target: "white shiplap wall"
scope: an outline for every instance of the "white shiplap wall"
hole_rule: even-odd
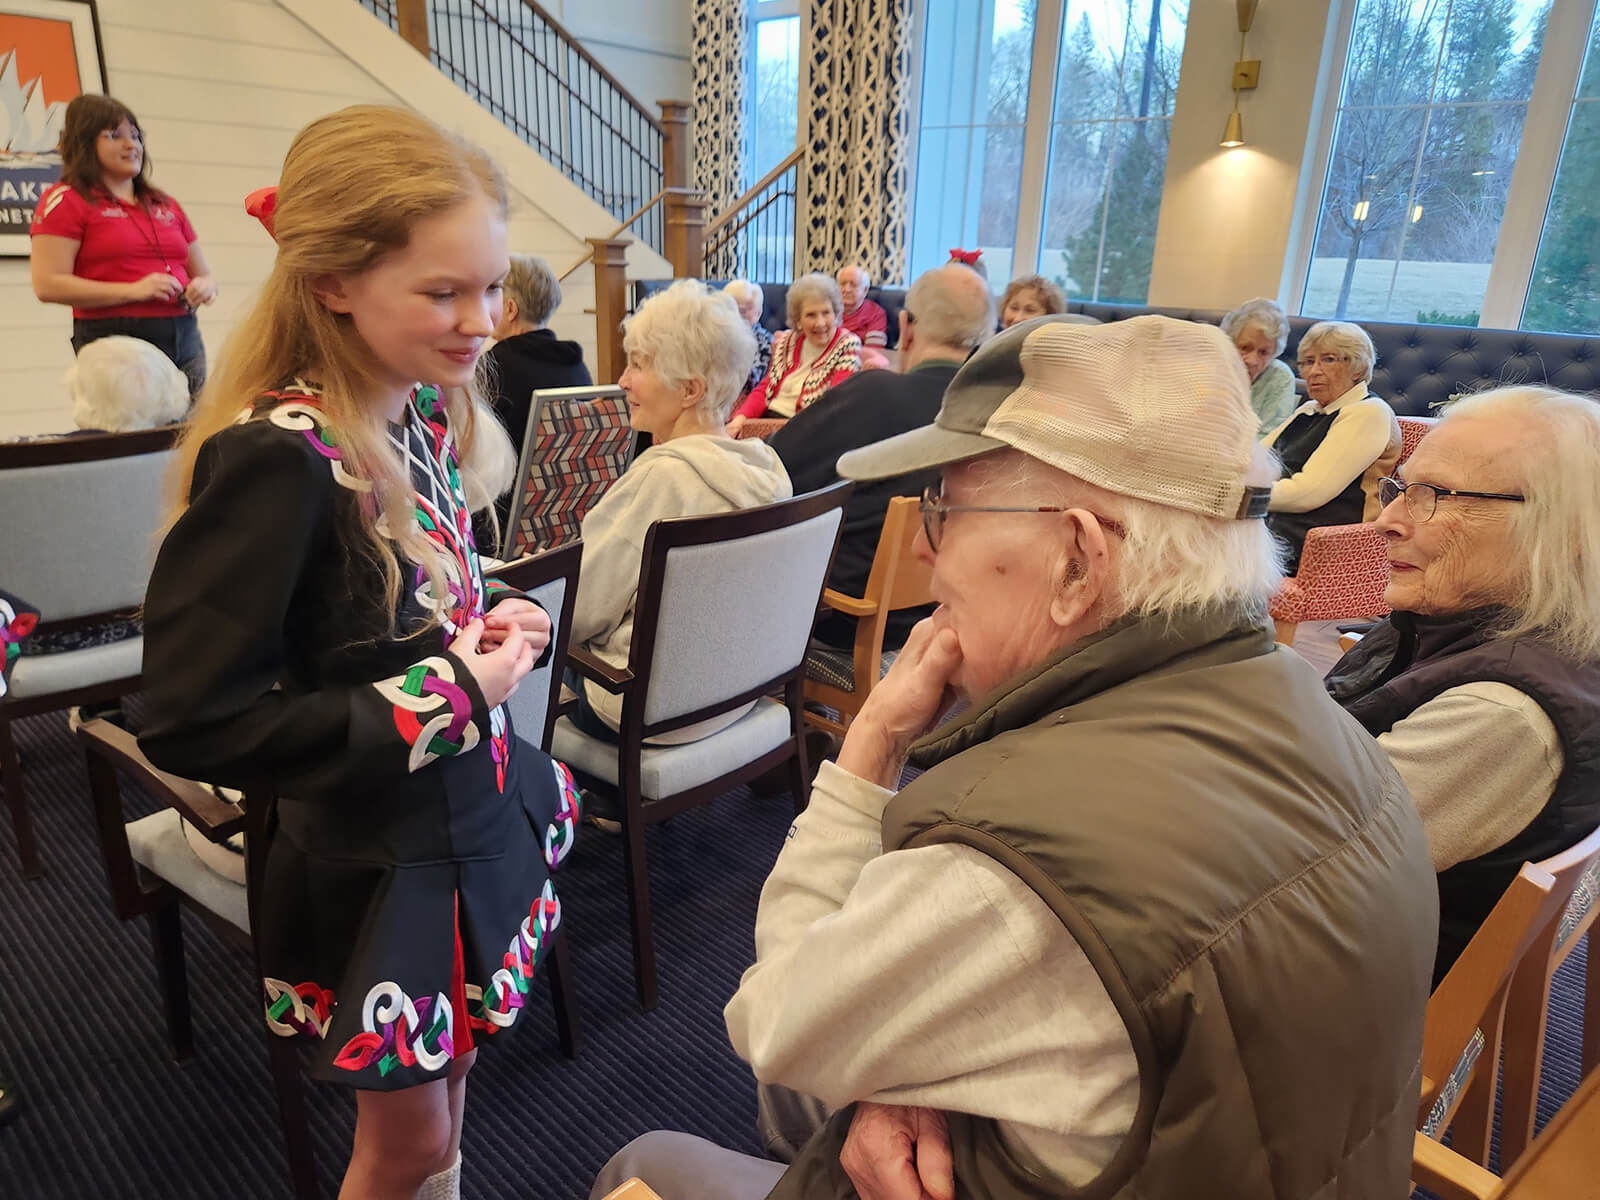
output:
[[[501,161],[514,188],[510,233],[514,250],[543,255],[559,273],[584,251],[583,237],[608,234],[615,221],[424,62],[407,46],[350,0],[98,0],[110,92],[137,113],[147,135],[153,180],[174,194],[189,214],[218,283],[219,299],[199,314],[208,354],[215,363],[231,328],[270,269],[273,248],[261,227],[241,209],[247,192],[275,180],[295,131],[315,117],[357,102],[410,103],[479,142]],[[71,363],[69,309],[37,302],[31,291],[26,259],[0,259],[0,438],[71,428],[60,377]],[[593,361],[592,274],[584,267],[564,287],[566,301],[552,324],[561,335],[581,341]],[[670,274],[664,263],[645,252],[629,254],[637,274]]]

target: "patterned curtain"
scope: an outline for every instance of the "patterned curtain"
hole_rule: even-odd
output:
[[[807,143],[807,258],[810,269],[833,273],[848,262],[861,262],[875,280],[904,283],[908,263],[906,218],[909,177],[912,0],[809,0],[809,90],[802,103]]]
[[[710,219],[726,211],[743,191],[743,174],[747,151],[745,119],[749,15],[749,0],[693,0],[693,87],[695,158],[693,180],[708,195]]]

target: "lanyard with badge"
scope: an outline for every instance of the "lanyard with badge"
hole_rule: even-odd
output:
[[[142,226],[130,216],[130,220],[139,231],[152,252],[161,263],[167,274],[176,280],[177,276],[161,245],[153,214],[144,202],[136,200],[133,206],[143,213],[147,226]],[[177,299],[187,311],[194,311],[187,298],[180,289]]]

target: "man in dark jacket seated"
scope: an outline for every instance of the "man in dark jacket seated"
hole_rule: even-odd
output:
[[[582,349],[578,342],[559,339],[546,325],[562,301],[561,289],[549,267],[538,257],[513,255],[503,290],[503,318],[493,332],[497,343],[488,351],[492,405],[520,452],[530,410],[533,390],[592,385],[592,376],[583,361]]]
[[[994,329],[994,301],[983,279],[968,269],[947,265],[924,273],[910,288],[901,313],[899,343],[904,372],[864,371],[837,385],[816,403],[803,409],[770,439],[798,494],[827,486],[838,480],[836,465],[841,454],[933,422],[948,384],[960,366]],[[897,496],[917,496],[938,478],[936,470],[925,470],[858,484],[848,504],[828,587],[858,597],[865,589],[890,499]],[[815,636],[836,648],[847,649],[854,644],[855,618],[830,612],[817,623]],[[899,649],[913,626],[930,610],[916,609],[891,613],[885,630],[884,649]]]

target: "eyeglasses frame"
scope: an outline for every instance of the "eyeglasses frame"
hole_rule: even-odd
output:
[[[1063,513],[1079,509],[1090,512],[1104,528],[1119,538],[1126,538],[1126,529],[1118,522],[1080,506],[985,506],[945,504],[942,500],[942,483],[926,485],[920,498],[919,509],[924,534],[932,551],[938,553],[944,524],[943,515],[953,512],[1022,513]],[[933,519],[936,515],[940,518],[936,525]]]
[[[1437,510],[1437,500],[1442,497],[1451,497],[1526,502],[1527,497],[1520,494],[1485,492],[1446,488],[1420,481],[1405,483],[1387,475],[1378,481],[1378,493],[1380,502],[1385,509],[1396,500],[1404,496],[1407,513],[1418,523],[1427,523]],[[1434,505],[1427,517],[1418,518],[1411,510],[1409,491],[1413,488],[1426,488],[1434,494]],[[1386,486],[1395,488],[1395,495],[1386,501],[1382,499]]]

